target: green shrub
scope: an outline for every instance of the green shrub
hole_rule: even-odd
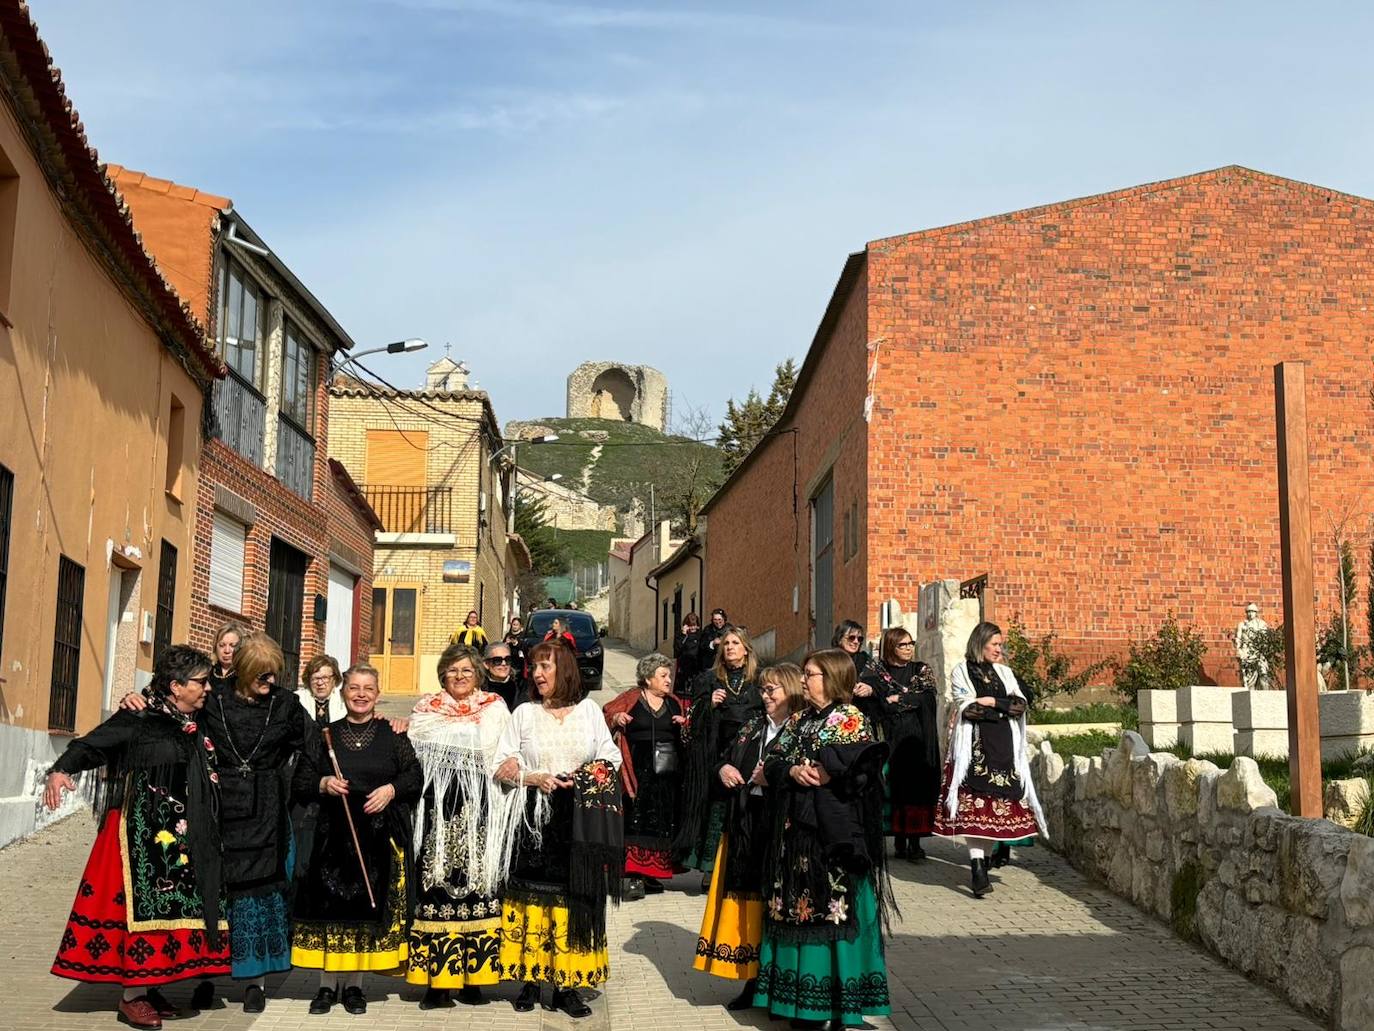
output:
[[[1055,649],[1056,634],[1052,630],[1035,641],[1029,637],[1023,624],[1018,619],[1012,619],[1005,636],[1007,660],[1023,690],[1031,702],[1032,711],[1036,713],[1045,710],[1053,699],[1076,693],[1091,685],[1093,678],[1110,667],[1110,662],[1104,661],[1092,664],[1074,672],[1071,658]]]
[[[1040,725],[1091,723],[1119,723],[1123,729],[1136,729],[1138,725],[1138,715],[1135,709],[1129,706],[1110,703],[1095,703],[1062,710],[1038,710],[1033,712],[1029,718],[1031,722]]]
[[[1195,628],[1180,626],[1174,614],[1170,613],[1164,623],[1152,637],[1130,643],[1127,661],[1116,664],[1115,688],[1132,705],[1136,705],[1140,690],[1174,690],[1198,683],[1202,672],[1202,659],[1207,649],[1206,643]]]
[[[1053,750],[1063,757],[1078,755],[1089,757],[1100,756],[1105,749],[1114,748],[1119,744],[1120,735],[1103,731],[1091,731],[1086,733],[1071,735],[1058,735],[1047,737]]]

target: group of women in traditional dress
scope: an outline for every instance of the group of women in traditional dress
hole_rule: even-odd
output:
[[[126,698],[112,718],[70,744],[49,772],[44,802],[55,808],[81,772],[105,768],[96,799],[101,825],[52,971],[62,976],[123,986],[118,1017],[132,1027],[155,1028],[181,1012],[160,992],[161,986],[198,977],[192,1007],[213,1006],[216,976],[230,975],[243,984],[244,1010],[259,1013],[266,1007],[266,975],[299,967],[322,972],[309,1012],[366,1012],[363,972],[392,973],[425,987],[422,1008],[481,1002],[481,988],[507,979],[524,982],[515,1008],[532,1009],[545,983],[553,987],[545,1006],[578,1017],[591,1012],[576,990],[601,984],[609,973],[604,907],[620,893],[624,846],[619,769],[622,759],[599,706],[584,697],[575,657],[562,641],[539,644],[529,654],[538,704],[521,705],[513,718],[501,696],[485,690],[483,657],[465,644],[450,645],[438,661],[439,692],[422,696],[406,720],[379,719],[377,670],[362,663],[343,671],[326,655],[312,661],[294,698],[282,685],[283,655],[273,640],[231,624],[216,638],[215,659],[187,645],[168,647],[158,659],[148,690]]]
[[[579,992],[609,978],[606,904],[664,891],[664,881],[690,869],[702,872],[705,901],[694,966],[743,985],[728,1008],[760,1007],[799,1026],[844,1027],[890,1011],[884,950],[893,905],[884,837],[895,838],[895,856],[922,860],[921,837],[933,833],[968,838],[973,896],[991,891],[989,851],[1033,836],[1043,823],[1028,770],[1023,694],[1002,658],[1001,630],[980,623],[953,673],[947,753],[941,764],[935,679],[904,628],[885,630],[875,659],[862,650],[863,628],[847,622],[836,629],[836,647],[762,669],[747,631],[725,623],[714,638],[711,665],[676,693],[674,660],[655,652],[639,661],[635,686],[604,707],[585,697],[573,651],[557,637],[529,650],[531,701],[512,710],[487,684],[483,655],[462,643],[451,644],[437,662],[438,691],[421,697],[406,720],[378,717],[379,673],[364,663],[344,671],[327,655],[310,662],[294,699],[281,685],[284,657],[272,639],[231,624],[217,636],[214,658],[180,644],[158,658],[150,686],[89,734],[72,741],[50,772],[44,800],[56,807],[75,774],[105,767],[97,804],[101,824],[53,970],[64,977],[121,984],[120,1018],[133,1027],[154,1028],[178,1013],[158,987],[197,977],[193,1006],[210,1007],[219,975],[241,981],[246,1012],[266,1007],[265,975],[298,967],[321,971],[310,1013],[366,1012],[363,972],[391,973],[423,988],[422,1009],[483,1002],[483,987],[517,980],[516,1010],[542,1005],[581,1018],[591,1011]]]

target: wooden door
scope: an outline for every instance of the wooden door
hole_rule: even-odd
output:
[[[397,584],[374,587],[373,596],[372,637],[370,648],[370,662],[381,672],[383,691],[401,694],[413,694],[417,691],[419,607],[420,588],[416,584]]]
[[[274,537],[270,543],[268,601],[265,623],[266,632],[282,647],[284,667],[279,683],[292,690],[299,686],[300,660],[306,573],[309,563],[309,557]]]

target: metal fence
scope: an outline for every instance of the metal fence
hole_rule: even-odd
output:
[[[609,560],[583,565],[571,570],[569,576],[573,581],[576,595],[580,600],[596,596],[609,588]]]
[[[362,489],[365,497],[382,523],[384,532],[447,533],[454,531],[452,512],[452,488],[446,487],[417,488],[379,485],[365,485]]]

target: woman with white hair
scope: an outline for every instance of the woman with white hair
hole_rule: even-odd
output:
[[[624,797],[625,875],[632,880],[625,892],[626,899],[663,892],[662,879],[670,879],[677,870],[672,851],[672,841],[677,832],[682,760],[681,730],[688,707],[685,700],[672,694],[674,660],[655,651],[639,660],[636,672],[637,686],[624,692],[604,707],[605,719],[622,754],[620,775]]]
[[[952,674],[954,708],[935,831],[942,836],[965,836],[969,848],[972,894],[979,899],[994,890],[988,876],[988,852],[999,842],[1010,842],[1045,833],[1044,820],[1030,774],[1025,719],[1027,701],[1011,669],[1003,663],[1003,635],[998,625],[986,621],[975,627],[968,642],[965,660],[957,665]]]

